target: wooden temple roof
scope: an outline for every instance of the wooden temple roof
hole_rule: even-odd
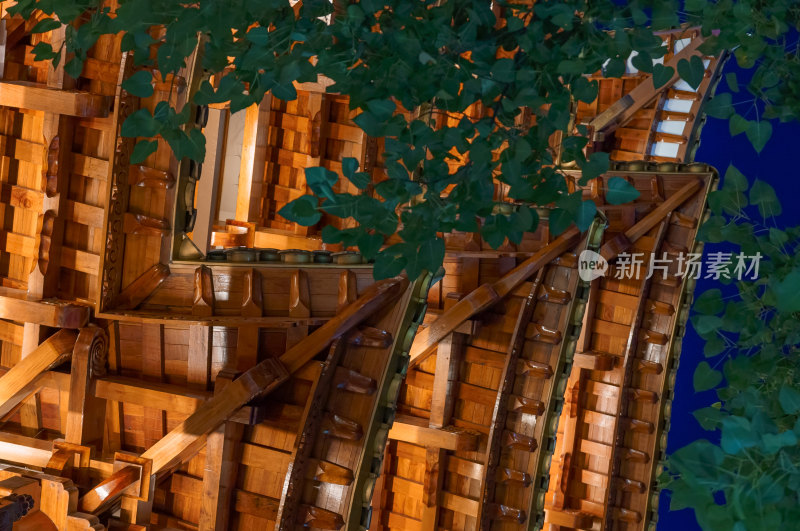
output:
[[[656,90],[649,75],[629,71],[622,79],[601,79],[598,100],[575,107],[575,123],[589,124],[595,150],[608,150],[614,163],[611,172],[581,188],[585,198],[595,200],[600,212],[589,231],[551,235],[545,220],[519,244],[493,250],[475,234],[447,234],[444,276],[373,282],[371,266],[347,254],[336,264],[253,262],[254,253],[239,249],[242,260],[212,261],[213,248],[322,249],[319,227],[297,227],[276,214],[283,205],[306,192],[303,168],[321,165],[340,172],[342,157],[354,157],[377,181],[383,178],[381,139],[370,138],[354,125],[346,96],[325,93],[326,81],[298,85],[298,99],[289,103],[270,96],[245,112],[240,143],[230,142],[231,115],[224,109],[210,109],[201,125],[210,142],[204,165],[178,163],[164,140],[142,165],[129,164],[134,140],[120,136],[121,123],[138,108],[153,109],[162,100],[181,106],[196,74],[194,65],[157,84],[151,98],[137,98],[120,89],[121,81],[134,72],[133,59],[119,52],[119,37],[100,36],[77,80],[33,58],[32,47],[44,37],[56,44],[63,34],[29,35],[37,21],[10,17],[3,10],[0,55],[0,213],[0,511],[16,496],[30,495],[35,509],[14,528],[239,530],[308,528],[353,530],[642,529],[654,521],[658,498],[653,486],[668,427],[670,397],[692,285],[673,269],[663,278],[616,280],[614,258],[624,251],[673,256],[696,249],[695,237],[716,172],[703,164],[691,164],[702,117],[699,108],[716,81],[722,58],[706,57],[707,77],[695,92],[676,79]],[[218,177],[234,150],[236,201],[232,219],[215,219],[223,184]],[[666,65],[697,52],[701,37],[687,32],[664,32]],[[641,193],[633,204],[607,205],[602,189],[610,177],[624,177]],[[595,250],[610,262],[609,276],[589,282],[579,277],[578,260],[584,250]],[[567,172],[568,188],[578,189],[579,172]],[[337,191],[357,191],[343,179]]]

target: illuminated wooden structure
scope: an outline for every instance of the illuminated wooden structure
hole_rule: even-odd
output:
[[[582,281],[576,268],[582,250],[598,250],[609,260],[627,250],[679,252],[691,248],[714,172],[702,165],[686,166],[702,118],[698,108],[713,84],[720,61],[710,57],[706,81],[690,99],[674,82],[656,91],[643,74],[602,81],[597,103],[576,107],[575,122],[590,124],[594,149],[609,150],[614,160],[629,161],[584,188],[603,212],[587,233],[550,234],[545,222],[518,245],[492,250],[474,234],[448,234],[444,276],[373,282],[371,268],[353,254],[342,254],[330,265],[301,252],[285,253],[286,263],[247,249],[321,250],[318,228],[293,226],[277,214],[281,206],[306,190],[302,168],[319,165],[340,172],[342,157],[353,157],[377,180],[382,179],[382,140],[368,138],[352,123],[345,96],[325,93],[326,82],[299,85],[297,102],[270,98],[235,118],[224,109],[199,109],[197,123],[210,140],[204,165],[176,161],[164,140],[142,165],[129,164],[134,141],[118,134],[124,119],[138,108],[154,109],[160,100],[181,106],[197,74],[194,61],[178,75],[156,83],[151,98],[134,98],[119,86],[134,70],[132,58],[120,53],[118,38],[100,37],[78,80],[33,59],[31,49],[42,37],[57,45],[63,34],[28,35],[36,21],[3,16],[0,96],[1,188],[0,284],[0,498],[31,496],[35,509],[17,525],[49,529],[437,529],[604,528],[642,528],[650,519],[650,485],[657,464],[682,323],[692,286],[673,275],[665,282]],[[617,207],[604,203],[604,181],[614,175],[628,179],[642,194],[636,203]],[[665,34],[668,62],[694,52],[697,42]],[[233,175],[238,189],[229,216],[219,216]],[[684,123],[682,132],[665,132],[664,121]],[[670,157],[654,145],[664,142],[678,145]],[[689,109],[673,110],[671,99],[692,101]],[[229,249],[226,262],[216,261],[214,248]]]

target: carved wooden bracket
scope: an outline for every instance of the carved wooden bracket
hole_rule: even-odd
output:
[[[198,317],[210,317],[214,315],[215,299],[213,281],[213,274],[212,269],[204,265],[197,268],[194,275],[194,293],[192,315]]]

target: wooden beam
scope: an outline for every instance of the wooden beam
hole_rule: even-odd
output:
[[[390,439],[406,442],[431,448],[455,451],[476,451],[478,443],[477,434],[456,428],[446,429],[429,427],[424,420],[413,417],[398,417],[392,425],[389,435]]]
[[[13,367],[0,377],[0,418],[4,416],[28,395],[21,396],[21,392],[28,386],[41,374],[56,365],[69,359],[78,336],[76,332],[69,330],[61,330],[46,340],[27,356],[23,358]]]
[[[459,301],[448,310],[441,314],[437,320],[417,334],[410,352],[410,366],[419,364],[431,354],[439,341],[459,327],[463,322],[497,302],[545,265],[571,248],[579,240],[580,232],[576,227],[572,227],[517,267],[492,284],[484,284]]]
[[[76,445],[102,447],[106,401],[97,397],[95,391],[96,379],[105,375],[108,352],[108,340],[105,332],[98,327],[81,328],[74,346],[71,370],[69,404],[65,434],[66,442]]]
[[[98,379],[96,387],[96,397],[107,400],[145,407],[149,407],[156,404],[165,411],[176,416],[187,417],[202,407],[204,403],[213,396],[211,392],[194,389],[189,389],[185,386],[156,382],[149,382],[136,378],[115,376]],[[242,424],[251,425],[265,414],[263,406],[243,406],[232,415],[230,420]],[[51,387],[50,383],[53,376],[59,374],[49,371],[44,374],[40,386]]]
[[[111,105],[111,98],[86,92],[67,90],[58,90],[17,81],[0,81],[0,98],[4,106],[22,109],[38,110],[54,114],[87,118],[108,116]]]
[[[621,253],[627,251],[637,240],[648,232],[672,211],[676,209],[697,192],[701,187],[703,181],[693,179],[655,208],[636,224],[603,245],[600,250],[600,254],[608,261],[612,260]]]
[[[84,327],[89,322],[90,307],[58,301],[32,301],[8,296],[0,295],[0,319],[5,319],[57,328],[65,328],[76,329]]]

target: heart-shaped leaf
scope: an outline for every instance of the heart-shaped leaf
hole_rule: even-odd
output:
[[[152,74],[144,69],[136,72],[122,83],[122,88],[127,91],[132,95],[141,98],[146,98],[151,96],[154,92]]]
[[[735,136],[742,133],[746,131],[749,126],[749,121],[740,115],[734,113],[729,120],[729,131],[731,136]]]
[[[635,200],[640,196],[640,192],[631,184],[626,180],[620,177],[613,177],[608,180],[607,186],[608,188],[606,195],[606,200],[609,204],[616,205],[630,202]]]
[[[278,214],[290,221],[295,222],[303,226],[310,226],[316,224],[321,218],[321,214],[317,207],[318,205],[318,199],[310,195],[304,195],[286,204],[278,213]]]
[[[670,66],[665,66],[659,63],[658,63],[653,66],[653,83],[655,88],[657,89],[663,86],[669,82],[675,74],[675,69]]]
[[[140,140],[135,146],[131,155],[130,160],[130,164],[140,164],[151,154],[155,152],[158,146],[158,142],[154,141]]]
[[[759,154],[762,151],[772,134],[773,127],[769,121],[761,120],[759,121],[752,121],[748,123],[748,126],[745,132],[753,147]]]
[[[707,362],[703,361],[698,364],[693,376],[693,384],[695,392],[702,392],[716,387],[722,380],[722,374],[718,371],[714,370]]]
[[[710,99],[706,102],[704,109],[709,116],[721,119],[728,119],[734,112],[732,105],[732,98],[730,93],[721,93]]]
[[[695,55],[690,60],[682,59],[678,62],[678,72],[683,80],[687,82],[693,89],[697,89],[700,85],[702,83],[705,72],[705,67],[701,58]]]

